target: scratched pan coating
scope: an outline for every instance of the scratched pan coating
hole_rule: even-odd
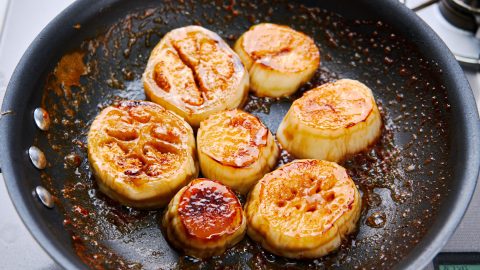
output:
[[[109,7],[110,18],[84,24],[74,25],[80,35],[64,47],[64,54],[45,79],[42,106],[47,109],[52,121],[50,131],[35,133],[35,144],[46,151],[50,166],[41,173],[43,185],[57,197],[57,207],[73,249],[85,264],[92,268],[133,269],[181,268],[196,269],[230,268],[273,269],[334,268],[390,268],[406,256],[424,236],[433,223],[442,200],[448,196],[452,167],[448,157],[448,127],[450,111],[445,88],[441,83],[442,70],[436,63],[423,57],[412,44],[383,22],[364,20],[348,20],[335,13],[318,8],[310,8],[284,1],[254,4],[250,1],[238,1],[232,6],[205,2],[195,4],[188,0],[183,3],[137,1],[142,4],[129,9]],[[382,139],[369,150],[351,157],[343,163],[360,190],[363,198],[363,208],[358,231],[344,241],[338,251],[317,260],[288,260],[268,253],[247,237],[223,255],[202,261],[180,255],[169,246],[162,234],[159,221],[163,211],[141,211],[121,206],[99,192],[87,160],[86,136],[90,125],[102,108],[124,99],[145,99],[141,77],[151,50],[164,34],[175,28],[193,24],[199,24],[217,33],[231,45],[248,27],[261,22],[273,22],[287,25],[314,38],[321,54],[321,67],[312,80],[291,98],[274,99],[250,97],[244,109],[260,117],[273,134],[293,101],[305,90],[339,78],[348,78],[360,80],[372,89],[381,111],[384,124]],[[293,159],[283,151],[279,165]]]

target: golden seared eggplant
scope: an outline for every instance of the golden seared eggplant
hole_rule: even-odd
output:
[[[262,23],[252,27],[239,38],[236,42],[234,48],[250,74],[250,87],[257,96],[278,97],[291,95],[304,83],[310,80],[319,66],[320,60],[320,55],[313,39],[302,33],[294,30],[286,26],[267,23]]]
[[[308,91],[300,98],[294,102],[279,126],[276,136],[283,148],[298,158],[312,158],[339,162],[347,156],[362,151],[372,144],[380,137],[382,124],[381,117],[371,90],[363,84],[355,80],[343,79],[332,83],[328,83]]]
[[[279,150],[271,133],[258,118],[241,110],[233,110],[220,112],[210,116],[206,120],[202,121],[197,134],[197,144],[200,167],[203,175],[211,179],[217,180],[237,191],[245,195],[251,188],[265,173],[270,172],[275,165],[279,155]]]
[[[309,159],[294,161],[266,175],[258,182],[250,193],[245,209],[248,225],[248,235],[272,253],[289,258],[300,259],[321,257],[338,248],[342,239],[354,231],[361,212],[361,198],[355,185],[344,168],[332,162]]]
[[[152,101],[161,105],[167,109],[171,110],[183,117],[192,127],[198,127],[200,122],[211,114],[219,111],[236,108],[242,105],[246,99],[249,87],[248,71],[244,67],[236,53],[215,33],[199,26],[188,26],[175,29],[165,35],[152,51],[143,76],[144,89],[147,97]]]
[[[173,246],[188,255],[199,258],[205,258],[221,254],[228,248],[236,244],[244,237],[246,229],[246,219],[241,204],[235,195],[229,188],[218,182],[203,178],[193,180],[190,184],[183,188],[177,193],[169,204],[163,218],[162,223],[164,229],[168,240]]]
[[[179,116],[152,102],[140,101],[124,101],[119,104],[105,108],[94,120],[88,134],[88,157],[99,187],[103,193],[125,205],[140,208],[157,208],[166,206],[176,192],[190,181],[198,176],[198,165],[196,159],[196,152],[195,141],[192,128]]]

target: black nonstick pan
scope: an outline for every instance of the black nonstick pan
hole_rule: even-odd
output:
[[[480,164],[480,122],[471,90],[457,62],[439,38],[413,13],[396,1],[341,0],[329,1],[240,1],[224,2],[196,1],[110,0],[98,1],[78,0],[48,25],[32,44],[18,65],[9,84],[3,105],[0,125],[1,167],[11,197],[26,226],[46,251],[64,268],[157,269],[185,268],[194,269],[226,268],[231,269],[299,269],[303,268],[328,269],[420,269],[428,263],[447,241],[463,216],[474,190]],[[312,80],[293,97],[278,99],[258,98],[251,96],[244,109],[258,116],[274,133],[293,100],[310,88],[340,78],[350,78],[360,80],[372,89],[380,107],[384,126],[381,140],[368,150],[350,158],[343,163],[362,192],[363,208],[358,231],[343,242],[338,251],[317,260],[287,260],[264,251],[248,237],[221,256],[202,261],[183,256],[174,251],[163,238],[159,223],[161,211],[141,211],[121,206],[99,192],[86,157],[86,134],[93,118],[102,108],[123,99],[145,99],[141,79],[150,51],[165,33],[177,27],[198,24],[216,32],[231,44],[250,26],[262,22],[271,22],[288,25],[313,37],[321,51],[321,66]],[[50,116],[51,123],[47,132],[37,128],[34,119],[34,109],[43,107]],[[44,152],[47,162],[45,169],[36,169],[30,160],[28,150],[33,145]],[[53,196],[54,208],[47,208],[38,199],[34,189],[43,185]],[[288,162],[293,158],[284,152],[279,164]]]

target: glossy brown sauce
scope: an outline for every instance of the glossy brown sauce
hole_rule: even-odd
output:
[[[71,89],[72,86],[80,86],[80,77],[86,74],[86,67],[83,62],[84,53],[80,52],[75,52],[63,56],[55,69],[53,73],[53,77],[56,78],[56,83],[52,84],[52,85],[57,87],[53,88],[57,95],[63,94],[67,97],[71,97],[72,94]]]
[[[63,107],[62,113],[72,117],[74,116],[77,108],[78,102],[74,101],[79,97],[73,94],[72,87],[81,87],[80,77],[87,74],[87,68],[84,62],[85,52],[72,52],[72,53],[64,55],[60,60],[51,74],[47,78],[45,89],[47,91],[54,91],[55,95],[62,97],[60,100],[61,104],[54,105],[56,109],[60,106]],[[42,97],[42,107],[46,106],[45,96]],[[71,102],[73,106],[70,103]]]
[[[384,23],[371,21],[348,21],[335,14],[315,8],[308,8],[294,2],[264,2],[236,1],[234,6],[211,2],[198,4],[190,1],[176,2],[165,1],[155,8],[129,14],[115,22],[101,34],[78,45],[77,50],[66,54],[59,64],[70,68],[53,70],[46,81],[42,106],[48,110],[52,121],[50,131],[37,133],[35,142],[47,155],[49,167],[41,173],[43,185],[56,197],[56,209],[61,213],[64,226],[71,238],[72,247],[88,266],[98,269],[157,269],[160,265],[165,268],[212,269],[224,268],[279,269],[363,268],[367,269],[390,268],[410,252],[423,237],[433,222],[440,204],[448,195],[451,166],[448,159],[449,144],[448,124],[450,113],[445,88],[441,82],[442,69],[435,63],[422,57],[418,50]],[[309,89],[340,78],[358,79],[371,88],[377,101],[384,125],[380,141],[369,149],[342,162],[362,193],[363,209],[357,233],[344,240],[338,251],[317,260],[299,261],[289,260],[269,254],[247,237],[220,256],[202,261],[179,255],[169,247],[162,235],[159,223],[162,211],[141,211],[119,205],[99,192],[87,160],[86,135],[93,119],[101,109],[125,99],[145,99],[141,78],[150,52],[163,35],[174,28],[192,24],[200,24],[216,32],[231,44],[253,24],[267,21],[285,24],[314,38],[322,54],[322,63],[312,80],[290,98],[273,99],[250,96],[244,109],[258,116],[273,134],[293,100]],[[283,150],[279,165],[290,161],[294,158]],[[70,85],[69,90],[61,91],[63,85]],[[196,16],[186,15],[194,9]]]

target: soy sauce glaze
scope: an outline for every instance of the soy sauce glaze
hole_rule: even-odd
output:
[[[224,6],[206,3],[164,1],[159,7],[138,12],[132,11],[95,38],[85,40],[76,50],[66,54],[47,78],[42,105],[51,116],[52,125],[48,133],[37,133],[35,143],[45,150],[50,162],[49,166],[42,174],[42,182],[56,197],[58,208],[63,214],[63,224],[71,236],[73,248],[87,265],[94,268],[138,269],[175,268],[203,269],[236,267],[257,269],[306,268],[389,268],[406,255],[422,238],[432,223],[441,200],[447,195],[451,168],[447,160],[449,107],[445,89],[439,80],[442,72],[436,63],[422,58],[414,46],[382,22],[346,20],[338,15],[316,8],[309,8],[292,2],[280,1],[274,4],[266,1],[256,4],[246,1],[238,1],[233,5]],[[344,161],[342,165],[346,167],[362,194],[364,208],[357,233],[344,240],[339,250],[318,260],[296,261],[274,256],[264,251],[247,237],[243,241],[220,256],[201,261],[180,255],[171,249],[163,237],[158,223],[163,211],[141,211],[119,205],[99,192],[88,163],[86,137],[90,124],[102,108],[126,99],[145,99],[141,77],[150,51],[165,33],[174,28],[192,24],[199,24],[216,32],[231,44],[252,25],[261,22],[275,22],[288,25],[314,38],[321,53],[321,66],[312,80],[291,97],[275,99],[251,97],[243,109],[258,116],[274,134],[292,101],[309,89],[340,78],[350,78],[360,80],[372,89],[380,109],[384,125],[381,139],[369,149]],[[284,150],[279,161],[279,166],[294,159]]]

